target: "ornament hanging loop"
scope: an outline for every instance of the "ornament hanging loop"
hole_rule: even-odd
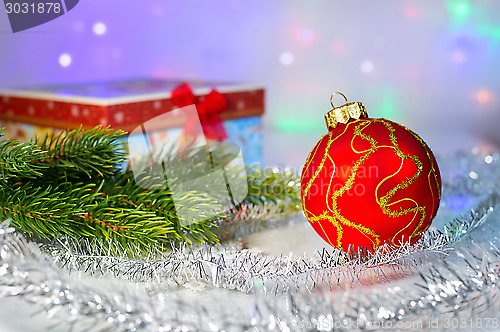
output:
[[[339,123],[346,124],[352,119],[355,120],[368,117],[368,115],[363,104],[360,102],[353,102],[349,103],[346,97],[343,93],[339,92],[335,92],[331,95],[330,102],[333,108],[333,109],[325,115],[325,119],[328,130],[334,129]],[[338,94],[342,96],[345,100],[345,104],[341,106],[337,107],[333,104],[333,97]]]
[[[335,95],[339,95],[343,97],[345,101],[345,106],[348,102],[348,100],[344,94],[340,92],[334,92],[331,96],[330,101],[331,107],[335,109],[336,107],[333,103],[333,98]]]

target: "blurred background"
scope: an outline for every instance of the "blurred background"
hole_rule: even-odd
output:
[[[351,1],[329,0],[256,0],[248,1],[226,0],[197,1],[193,0],[82,0],[76,7],[60,18],[26,31],[12,34],[7,15],[0,11],[0,89],[43,84],[77,83],[145,77],[260,83],[266,87],[266,113],[264,119],[264,163],[300,167],[315,143],[326,131],[323,115],[330,110],[330,94],[340,90],[352,101],[363,101],[371,117],[384,117],[403,124],[421,135],[438,155],[443,155],[461,149],[478,153],[478,146],[500,146],[500,0],[369,0]],[[14,330],[45,331],[49,323],[25,319],[13,319],[21,312],[31,315],[35,310],[20,301],[3,300],[2,325],[12,324]],[[476,179],[478,174],[471,172],[471,178]]]
[[[127,0],[85,0],[60,18],[26,31],[13,34],[6,14],[0,13],[0,87],[15,87],[39,84],[72,83],[141,77],[195,79],[252,83],[262,83],[266,88],[264,163],[300,166],[315,143],[326,131],[323,116],[330,108],[329,99],[332,92],[341,91],[352,101],[363,101],[371,117],[384,117],[404,124],[422,136],[438,154],[475,144],[500,144],[500,2],[495,0],[343,1],[254,0],[250,1],[220,0],[205,1]]]

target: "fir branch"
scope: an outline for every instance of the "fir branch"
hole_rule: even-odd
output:
[[[155,213],[139,208],[116,207],[109,204],[110,198],[101,191],[102,185],[64,182],[56,187],[49,186],[43,189],[31,183],[19,185],[13,187],[5,186],[0,187],[0,200],[2,204],[0,216],[4,218],[11,218],[13,224],[22,231],[32,236],[48,239],[63,235],[76,239],[84,237],[93,238],[111,239],[122,244],[133,242],[137,248],[181,238],[174,229],[172,220],[166,220]]]
[[[89,179],[97,176],[103,178],[111,176],[121,169],[121,164],[124,160],[126,154],[119,140],[127,133],[121,130],[115,131],[110,128],[104,128],[98,126],[94,128],[86,131],[81,128],[76,130],[68,131],[63,131],[60,135],[46,134],[44,138],[35,138],[34,143],[47,152],[46,157],[41,163],[48,169],[45,173],[53,178],[57,178],[61,177],[68,178],[74,177],[78,178],[80,174],[85,174]]]
[[[261,206],[270,213],[285,213],[295,211],[298,203],[298,180],[292,173],[270,174],[253,169],[247,169],[248,196],[234,208],[228,196],[228,190],[239,190],[221,182],[220,178],[206,179],[205,173],[223,170],[226,179],[238,180],[231,183],[245,183],[244,172],[237,167],[233,170],[228,166],[235,154],[234,149],[223,147],[214,152],[202,149],[182,149],[176,154],[171,153],[165,158],[156,157],[145,160],[146,166],[141,174],[135,174],[128,170],[122,171],[123,160],[126,153],[120,141],[125,132],[97,127],[88,131],[81,130],[65,131],[58,135],[49,135],[30,143],[4,140],[0,141],[0,217],[11,218],[14,225],[29,236],[49,239],[65,236],[78,240],[84,238],[101,242],[111,241],[127,248],[143,251],[152,246],[164,247],[174,243],[219,243],[216,228],[229,220],[236,221],[231,217],[252,206]],[[162,160],[152,165],[151,160]],[[246,222],[246,218],[240,218],[240,222]]]
[[[47,168],[47,166],[39,164],[41,160],[47,157],[47,153],[38,147],[30,143],[21,143],[16,140],[10,140],[3,138],[4,134],[4,128],[0,128],[0,173],[2,181],[21,176],[30,179],[42,176],[42,172]]]
[[[217,237],[227,240],[231,240],[237,237],[243,237],[260,230],[272,228],[280,225],[280,219],[290,216],[301,211],[300,198],[300,178],[290,170],[285,170],[284,172],[268,169],[262,170],[258,167],[251,167],[246,170],[247,175],[248,193],[247,197],[239,204],[231,208],[231,212],[228,217],[224,220],[216,231]]]
[[[262,170],[258,167],[247,168],[248,195],[246,199],[242,204],[259,206],[270,205],[274,208],[278,207],[280,212],[288,214],[300,211],[300,178],[290,170],[286,169],[282,172],[268,169]]]
[[[194,223],[187,225],[181,225],[177,211],[181,206],[185,209],[201,214],[206,213],[206,211],[213,208],[215,201],[201,193],[194,192],[176,199],[175,204],[172,198],[172,194],[168,188],[163,188],[161,184],[150,175],[137,179],[128,174],[128,176],[116,177],[115,181],[109,182],[105,185],[102,191],[105,196],[110,207],[117,208],[135,209],[146,211],[153,213],[170,227],[174,230],[169,236],[168,242],[208,243],[217,243],[218,240],[211,229],[216,226],[216,222],[210,218],[198,223]],[[156,188],[151,184],[156,182]],[[151,182],[146,184],[143,182]]]
[[[50,186],[44,188],[30,182],[22,184],[19,182],[13,185],[5,184],[0,187],[1,216],[5,218],[11,218],[14,225],[27,234],[44,238],[50,238],[56,235],[67,235],[75,237],[81,236],[85,231],[85,225],[80,218],[72,218],[80,213],[75,204],[84,204],[89,201],[88,197],[90,192],[95,185],[91,184],[74,189],[70,183],[62,183],[58,189]]]

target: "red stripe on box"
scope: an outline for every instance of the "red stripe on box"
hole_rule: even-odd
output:
[[[97,125],[110,126],[117,129],[132,130],[140,124],[172,110],[174,106],[170,99],[154,100],[143,102],[106,106],[102,106],[55,101],[3,96],[0,100],[0,120],[15,121],[31,124],[52,127],[61,129],[82,127],[91,128]],[[221,118],[225,120],[260,115],[264,114],[264,89],[257,90],[225,93],[228,105],[228,109],[220,114]],[[179,125],[172,122],[172,126]]]

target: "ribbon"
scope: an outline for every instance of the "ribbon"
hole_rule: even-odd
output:
[[[221,119],[219,113],[227,109],[227,104],[226,97],[215,90],[212,90],[208,95],[196,98],[189,84],[183,83],[172,91],[172,95],[171,100],[174,105],[179,108],[194,104],[196,106],[202,129],[206,139],[217,141],[223,141],[228,137]],[[185,136],[195,138],[200,134],[196,121],[186,121],[184,128],[184,132]]]

